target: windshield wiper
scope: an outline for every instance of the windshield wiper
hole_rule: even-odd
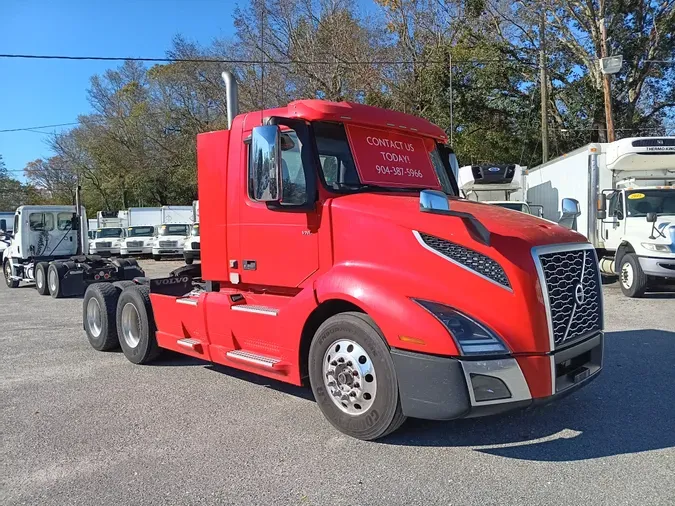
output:
[[[347,189],[355,191],[373,191],[396,192],[420,192],[426,188],[420,187],[399,187],[385,186],[373,184],[351,183],[344,183],[334,182],[332,184],[340,189]]]

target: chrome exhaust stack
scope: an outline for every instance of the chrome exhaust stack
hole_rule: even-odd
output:
[[[226,87],[226,101],[228,125],[228,129],[231,129],[234,118],[239,114],[238,89],[236,78],[231,71],[225,71],[221,74]]]

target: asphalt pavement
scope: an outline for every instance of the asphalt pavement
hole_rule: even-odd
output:
[[[606,351],[604,372],[594,383],[557,403],[535,410],[488,418],[447,422],[408,421],[401,430],[379,442],[361,442],[338,433],[322,416],[309,390],[295,387],[170,353],[151,366],[133,366],[120,352],[98,353],[89,346],[82,328],[82,299],[53,300],[28,287],[10,290],[2,282],[0,300],[3,319],[0,340],[0,504],[57,505],[195,504],[278,505],[537,505],[675,505],[675,293],[653,295],[640,301],[623,297],[617,285],[605,286]],[[178,262],[145,262],[146,272],[152,276],[170,271]]]

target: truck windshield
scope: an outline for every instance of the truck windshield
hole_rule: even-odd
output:
[[[403,133],[385,131],[349,125],[349,135],[344,125],[335,123],[315,122],[313,128],[324,180],[329,188],[340,191],[361,191],[365,190],[390,191],[419,191],[426,188],[439,189],[450,195],[455,195],[447,168],[437,144],[432,140],[419,137],[407,136]]]
[[[122,236],[122,228],[105,228],[103,229],[98,229],[96,232],[96,238],[117,238]]]
[[[175,224],[177,225],[164,225],[160,227],[159,234],[161,236],[170,236],[174,235],[181,236],[188,236],[188,225],[181,225]]]
[[[193,225],[191,231],[191,236],[196,237],[200,236],[199,235],[199,224],[197,223]]]
[[[644,189],[646,190],[634,189],[636,190],[626,191],[627,212],[629,217],[644,217],[649,213],[655,213],[658,215],[675,215],[675,189]]]
[[[128,237],[150,237],[154,235],[154,226],[137,226],[135,227],[128,227],[127,233]]]

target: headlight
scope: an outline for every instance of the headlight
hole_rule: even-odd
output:
[[[669,253],[671,250],[669,246],[665,244],[645,243],[641,243],[642,247],[650,251],[660,252],[664,252]]]
[[[423,300],[413,299],[437,318],[447,329],[456,343],[462,355],[487,355],[496,354],[501,355],[510,353],[508,347],[494,333],[475,321],[452,308],[433,302]]]

